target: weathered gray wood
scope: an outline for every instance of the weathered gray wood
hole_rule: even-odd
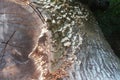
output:
[[[29,80],[30,77],[33,77],[31,76],[29,76],[34,74],[34,69],[33,62],[29,60],[28,56],[34,49],[38,43],[38,41],[42,27],[43,27],[43,23],[36,12],[35,12],[33,8],[28,5],[16,2],[14,1],[16,0],[0,0],[0,80]]]
[[[65,0],[61,1],[57,0],[50,2],[52,1],[46,0],[40,0],[39,4],[35,7],[38,7],[45,19],[48,24],[48,25],[42,23],[39,16],[38,15],[29,5],[14,3],[15,0],[1,0],[0,5],[0,10],[3,16],[5,17],[0,19],[4,21],[0,24],[5,25],[6,29],[5,29],[1,26],[0,33],[0,40],[3,41],[3,39],[7,40],[11,43],[15,42],[19,45],[15,45],[15,46],[19,46],[21,45],[25,46],[24,50],[20,49],[16,47],[12,47],[8,44],[4,54],[3,61],[2,63],[6,62],[6,64],[0,64],[2,67],[0,71],[0,79],[5,80],[3,79],[22,80],[58,80],[56,79],[65,80],[119,80],[120,78],[120,61],[114,54],[111,48],[107,42],[106,41],[94,17],[87,7],[79,3],[75,2],[75,3],[70,0]],[[38,41],[38,45],[37,48],[30,56],[30,58],[28,62],[21,64],[13,60],[17,60],[20,56],[19,55],[16,59],[11,49],[15,49],[19,51],[23,55],[22,58],[27,58],[30,53],[34,48]],[[18,24],[11,24],[11,20],[12,19]],[[4,45],[2,41],[1,45],[2,50],[5,44]],[[8,20],[7,21],[4,19],[11,19],[10,20],[10,24],[9,23],[8,25]],[[9,10],[12,14],[8,14]],[[6,35],[2,33],[2,32],[6,32]],[[10,35],[11,37],[13,33],[13,36],[10,40]],[[20,38],[19,35],[20,35],[24,36]],[[7,18],[6,18],[6,14],[9,17]],[[39,37],[39,43],[38,40],[38,35]],[[13,7],[8,7],[11,5]],[[15,12],[14,15],[12,12]],[[16,32],[19,31],[19,33]],[[28,54],[23,54],[26,53]]]
[[[47,21],[50,23],[50,27],[49,28],[52,33],[53,45],[54,50],[52,54],[53,56],[53,60],[54,64],[51,65],[51,72],[56,73],[58,68],[59,69],[60,69],[62,73],[62,69],[66,70],[68,77],[61,78],[60,80],[119,80],[120,78],[120,61],[116,56],[111,48],[105,39],[99,27],[97,22],[89,9],[85,6],[79,3],[70,2],[69,0],[67,1],[56,1],[56,3],[54,2],[44,2],[44,8],[47,8],[47,10],[49,13],[51,17],[51,22]],[[72,63],[72,65],[67,65],[65,64],[70,63]],[[60,73],[57,75],[63,76],[66,74],[62,75]],[[68,67],[69,66],[69,68],[65,68],[66,66]],[[65,65],[64,68],[63,69],[63,65]],[[66,61],[67,63],[65,63],[63,62]],[[62,61],[61,59],[62,56]]]

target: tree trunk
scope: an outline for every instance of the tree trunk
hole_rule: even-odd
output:
[[[0,69],[0,79],[5,80],[5,79],[20,80],[119,80],[120,78],[120,61],[114,54],[114,53],[109,45],[105,39],[94,17],[87,7],[79,3],[66,0],[61,1],[57,0],[53,1],[45,0],[46,1],[40,0],[39,4],[31,4],[37,7],[29,8],[32,6],[28,5],[23,5],[19,4],[23,10],[27,11],[27,7],[31,10],[37,10],[41,15],[41,12],[46,22],[44,24],[40,19],[37,14],[36,11],[30,12],[28,9],[28,13],[32,13],[31,16],[34,16],[33,19],[29,16],[28,20],[24,19],[28,21],[27,23],[31,23],[37,20],[37,21],[36,25],[38,29],[35,29],[34,34],[34,35],[28,35],[25,37],[31,37],[30,39],[32,43],[26,42],[29,50],[30,49],[31,49],[29,54],[27,53],[27,57],[29,55],[29,59],[28,62],[24,63],[16,63],[15,60],[19,57],[13,57],[13,52],[8,50],[9,51],[8,53],[6,49],[5,48],[6,52],[2,59],[5,59],[6,64],[1,68]],[[23,26],[23,30],[24,28],[27,33],[23,35],[29,34],[29,32],[32,34],[32,32],[26,30],[30,26]],[[23,37],[21,41],[17,42],[21,44],[22,40],[28,41],[27,40],[27,39]],[[16,31],[21,31],[20,35],[23,34],[21,29]],[[21,49],[20,53],[24,55],[24,54]],[[0,67],[1,67],[4,62],[1,62]],[[14,0],[4,0],[7,1],[16,1]],[[40,33],[39,36],[39,42],[38,39],[38,33]],[[36,49],[33,49],[36,47],[32,45],[37,45]],[[9,29],[11,29],[11,26],[9,26]],[[30,46],[27,44],[31,44],[31,46]],[[17,49],[15,48],[13,47],[13,49]],[[14,19],[17,20],[17,18]],[[6,37],[5,34],[4,37]],[[38,45],[37,43],[38,40]]]
[[[56,80],[58,78],[60,78],[60,80],[119,80],[120,78],[120,61],[116,56],[110,46],[105,39],[99,27],[97,22],[94,18],[94,17],[87,7],[79,3],[72,2],[68,1],[59,1],[57,2],[50,2],[45,3],[43,8],[47,8],[47,11],[50,13],[51,19],[50,18],[51,21],[48,20],[49,24],[50,25],[48,29],[52,32],[52,45],[54,49],[54,52],[51,54],[52,56],[53,63],[51,64],[51,68],[48,69],[57,76],[50,80]],[[48,80],[49,80],[51,79],[49,77]],[[61,58],[62,56],[62,60]]]

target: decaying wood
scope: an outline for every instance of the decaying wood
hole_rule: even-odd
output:
[[[15,0],[0,0],[0,80],[9,80],[7,79],[14,80],[30,80],[35,71],[34,72],[34,67],[35,67],[33,62],[28,57],[29,54],[32,53],[32,52],[38,43],[39,38],[41,30],[43,26],[43,22],[42,21],[38,15],[31,6],[17,3],[16,4]]]
[[[94,17],[87,7],[79,3],[68,1],[70,0],[66,0],[60,1],[56,0],[51,2],[49,0],[47,1],[40,0],[40,1],[37,7],[38,7],[44,17],[45,23],[40,19],[40,17],[36,11],[34,10],[35,8],[30,6],[29,4],[25,5],[17,3],[12,0],[1,0],[0,3],[0,19],[1,23],[0,30],[0,48],[1,52],[4,48],[4,56],[2,51],[0,54],[2,55],[2,60],[0,64],[0,79],[5,80],[5,79],[20,80],[119,80],[120,78],[120,61],[114,54],[111,48],[107,42],[106,41]],[[28,57],[29,54],[29,59]]]
[[[49,28],[47,28],[51,31],[52,37],[52,46],[54,51],[51,53],[53,57],[52,58],[51,67],[49,67],[49,68],[51,72],[51,76],[46,76],[46,79],[44,80],[57,80],[57,79],[64,80],[119,80],[120,78],[120,61],[116,56],[107,42],[104,37],[94,17],[87,7],[79,3],[66,0],[68,1],[45,2],[44,3],[44,9],[47,8],[48,13],[49,13],[51,17],[50,21],[48,18]],[[53,78],[50,77],[53,75]]]

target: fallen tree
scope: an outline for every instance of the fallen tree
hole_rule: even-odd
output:
[[[6,67],[2,69],[2,73],[0,73],[0,79],[4,79],[23,80],[33,80],[31,79],[40,80],[119,80],[120,76],[120,61],[114,54],[114,53],[109,45],[105,39],[94,17],[88,7],[77,2],[69,1],[57,1],[59,0],[53,1],[43,1],[41,0],[39,3],[35,4],[35,10],[39,10],[36,12],[42,13],[45,23],[41,23],[44,25],[39,27],[41,28],[40,33],[38,44],[36,45],[36,49],[31,49],[33,50],[31,54],[29,54],[29,60],[25,63],[13,63],[16,65],[12,66],[12,69],[8,67],[6,72]],[[24,7],[26,5],[20,5],[27,9],[28,8]],[[11,72],[8,75],[7,72]],[[16,59],[16,56],[13,57]],[[10,62],[14,62],[14,59],[13,61]],[[8,61],[5,62],[9,63]]]

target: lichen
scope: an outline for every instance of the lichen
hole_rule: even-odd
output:
[[[49,12],[50,18],[45,20],[47,21],[48,25],[49,23],[48,29],[51,33],[52,37],[52,46],[54,49],[54,51],[51,51],[53,56],[53,58],[51,62],[51,67],[50,72],[52,73],[56,73],[61,69],[63,69],[62,67],[69,67],[65,64],[71,63],[72,66],[72,64],[76,58],[75,53],[81,47],[79,47],[82,43],[82,36],[85,34],[81,35],[80,34],[81,27],[83,24],[83,22],[88,20],[89,13],[88,12],[86,8],[82,4],[74,2],[71,0],[45,0],[47,1],[40,0],[39,4],[43,4],[42,9],[43,13],[45,10],[48,14]],[[79,7],[82,5],[84,7]],[[67,69],[65,68],[64,68],[65,71]],[[78,26],[79,24],[79,28]],[[45,15],[44,16],[45,18]]]

